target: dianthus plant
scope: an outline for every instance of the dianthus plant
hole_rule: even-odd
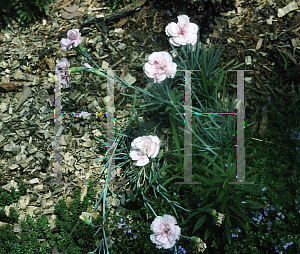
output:
[[[141,197],[142,202],[156,217],[151,225],[152,235],[149,235],[149,239],[159,249],[172,249],[177,254],[176,243],[181,237],[191,241],[198,252],[203,252],[207,245],[198,237],[189,237],[181,235],[182,231],[175,217],[169,214],[157,215],[152,206],[149,196],[154,194],[155,198],[163,198],[172,208],[178,218],[176,207],[190,213],[190,209],[185,209],[177,202],[170,200],[166,185],[175,179],[184,179],[178,175],[168,175],[169,170],[183,169],[181,149],[182,141],[178,130],[184,125],[184,87],[182,83],[186,83],[187,72],[191,74],[188,79],[193,80],[192,89],[192,95],[196,99],[193,108],[197,112],[211,112],[217,110],[224,113],[225,108],[234,111],[234,99],[229,103],[221,105],[216,98],[227,71],[222,68],[216,68],[221,52],[219,48],[215,54],[215,44],[207,52],[199,40],[199,29],[197,25],[191,22],[187,15],[179,15],[177,23],[172,22],[166,26],[165,31],[171,46],[178,59],[174,59],[169,52],[152,52],[144,66],[144,72],[150,84],[147,89],[131,86],[117,76],[112,77],[109,71],[101,69],[90,57],[81,44],[81,35],[78,29],[68,30],[67,37],[61,40],[61,47],[68,50],[72,49],[85,57],[93,64],[95,68],[86,63],[78,67],[70,67],[69,61],[64,57],[56,66],[56,70],[61,79],[61,83],[67,88],[69,87],[71,73],[85,70],[102,77],[115,80],[117,84],[134,89],[133,106],[131,117],[121,126],[116,126],[116,130],[120,129],[113,145],[109,149],[107,155],[107,165],[97,172],[101,175],[106,174],[106,180],[99,199],[94,209],[95,213],[102,200],[103,222],[99,227],[97,234],[102,228],[103,238],[96,250],[109,254],[105,228],[107,222],[106,215],[106,205],[110,208],[107,198],[108,189],[116,197],[109,185],[116,182],[116,168],[121,169],[119,177],[125,186],[130,186],[134,193],[130,200],[135,201],[137,197]],[[200,125],[192,127],[192,132],[195,138],[192,145],[202,152],[207,152],[217,157],[216,148],[226,141],[230,141],[235,135],[235,121],[229,121],[224,115],[218,118],[210,116],[203,118],[193,116],[193,120]],[[169,158],[173,152],[166,152],[161,148],[166,145],[158,134],[146,131],[145,122],[140,122],[139,118],[135,113],[136,101],[138,92],[143,95],[146,101],[143,106],[148,110],[155,112],[162,108],[167,115],[166,119],[170,121],[170,125],[177,151],[178,162],[172,165],[166,159],[162,164],[162,159]],[[206,210],[200,211],[211,215],[211,223],[218,226],[222,224],[226,216],[209,206]],[[213,162],[206,156],[202,156],[203,162]],[[91,223],[87,217],[80,216],[87,224]],[[211,130],[222,129],[225,133],[218,133]],[[108,107],[113,105],[113,96],[108,103]],[[225,174],[223,187],[229,180]],[[122,161],[114,167],[113,160]],[[107,145],[105,141],[95,138],[103,144]],[[181,48],[181,55],[174,47]]]

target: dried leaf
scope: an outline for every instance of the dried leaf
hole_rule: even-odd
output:
[[[263,137],[265,131],[267,127],[267,123],[268,115],[267,117],[268,110],[267,103],[263,108],[261,113],[262,119],[259,126],[258,135],[261,137]]]
[[[287,53],[287,54],[291,61],[293,61],[294,64],[297,65],[297,61],[288,50]],[[284,49],[278,48],[278,50],[284,54],[285,55],[286,55],[286,51]]]
[[[13,82],[8,82],[10,83],[1,83],[0,86],[0,92],[8,92],[15,91],[17,88],[14,84]]]
[[[23,89],[23,91],[21,97],[20,96],[19,102],[15,110],[16,111],[20,108],[30,95],[31,94],[31,90],[29,86],[25,85]]]
[[[71,19],[78,16],[81,16],[82,14],[81,12],[77,11],[79,7],[80,6],[72,6],[70,7],[64,7],[62,10],[61,17],[64,19]]]
[[[54,70],[55,68],[55,64],[56,66],[54,59],[52,58],[46,58],[46,62],[49,68],[49,70]]]

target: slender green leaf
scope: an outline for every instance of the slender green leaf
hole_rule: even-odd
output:
[[[250,200],[245,200],[246,204],[245,202],[245,208],[248,208],[256,210],[259,209],[265,208],[265,205],[260,204],[257,202]]]
[[[161,169],[160,167],[159,174],[155,174],[152,179],[148,186],[146,187],[145,192],[145,194],[148,189],[150,185],[151,186],[153,182],[157,179],[158,175],[161,175],[164,170],[166,170],[166,169],[171,167],[175,165],[167,165],[163,166]]]
[[[244,220],[249,223],[254,224],[252,220],[241,211],[237,209],[231,205],[228,205],[228,208],[232,210],[235,214]]]
[[[210,227],[206,228],[206,230],[204,236],[204,237],[205,242],[210,235],[211,233]],[[193,231],[193,233],[194,233],[194,232]]]
[[[227,239],[230,245],[231,243],[231,227],[230,214],[229,212],[225,214],[226,218],[225,216],[224,228],[224,232]]]
[[[226,175],[224,171],[224,170],[221,169],[213,160],[213,158],[208,155],[204,153],[199,153],[199,155],[205,158],[216,168],[224,175]]]
[[[190,218],[202,213],[206,211],[207,209],[212,207],[214,205],[210,204],[208,204],[204,206],[198,210],[193,213],[189,216],[188,217],[187,219],[191,219]]]
[[[180,163],[180,165],[182,165],[181,152],[179,140],[175,125],[174,120],[171,115],[169,117],[171,124],[173,136],[173,140],[174,139],[177,150]]]
[[[224,197],[225,193],[223,190],[221,190],[219,195],[216,201],[216,203],[219,203],[222,199]]]
[[[207,219],[207,215],[203,215],[200,219],[199,218],[195,225],[192,233],[193,233],[199,229],[205,222]]]
[[[180,176],[174,176],[170,178],[165,181],[162,185],[163,186],[170,182],[171,181],[177,178],[184,179],[184,177]]]

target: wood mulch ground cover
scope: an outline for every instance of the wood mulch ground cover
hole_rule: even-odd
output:
[[[13,205],[19,214],[22,221],[27,213],[34,217],[46,213],[51,224],[55,224],[54,206],[60,198],[65,198],[70,204],[75,187],[83,190],[82,199],[86,192],[88,181],[94,181],[100,194],[104,180],[94,175],[105,162],[88,161],[91,159],[105,157],[106,148],[95,141],[94,136],[101,137],[97,124],[105,127],[106,119],[100,112],[106,111],[102,101],[106,94],[106,80],[83,72],[74,74],[71,78],[70,87],[62,91],[63,115],[63,179],[67,184],[59,186],[49,184],[54,177],[53,167],[54,117],[54,74],[55,66],[62,57],[67,57],[73,67],[88,61],[73,51],[61,50],[60,39],[65,38],[68,30],[78,28],[82,37],[82,44],[94,60],[104,69],[118,70],[118,75],[129,83],[142,88],[147,86],[142,67],[150,54],[159,51],[171,51],[165,32],[166,25],[171,22],[177,22],[177,15],[188,14],[192,23],[197,23],[201,14],[208,9],[198,1],[193,5],[183,1],[136,1],[136,5],[130,4],[116,12],[109,12],[109,2],[96,0],[80,1],[59,0],[49,4],[46,15],[26,28],[22,27],[13,16],[3,21],[3,27],[0,34],[0,186],[8,190],[23,180],[29,184],[28,195]],[[245,72],[245,95],[246,117],[255,122],[253,129],[261,138],[266,127],[268,103],[278,95],[283,108],[291,102],[294,93],[300,93],[299,51],[300,43],[300,1],[269,0],[239,1],[230,9],[214,18],[214,26],[207,37],[217,39],[217,44],[225,46],[219,64],[225,65],[234,58],[234,64],[246,63],[240,70],[252,70]],[[121,90],[116,89],[118,96],[115,101],[115,115],[120,122],[127,117],[132,108],[132,100],[122,95]],[[236,91],[236,73],[232,71],[227,75],[226,90],[230,98]],[[125,194],[112,202],[115,208],[125,203]],[[279,52],[286,54],[287,49],[287,65],[285,70],[284,61]],[[129,95],[133,91],[125,90]],[[95,113],[86,114],[81,112]]]

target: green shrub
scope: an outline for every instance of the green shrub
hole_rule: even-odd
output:
[[[37,20],[44,14],[44,10],[46,10],[48,9],[44,6],[47,4],[47,0],[19,0],[19,2],[21,5],[21,9],[16,12],[20,15],[21,21],[27,23],[25,24],[29,24],[32,20],[36,21]],[[53,0],[49,0],[52,2],[53,2]]]

